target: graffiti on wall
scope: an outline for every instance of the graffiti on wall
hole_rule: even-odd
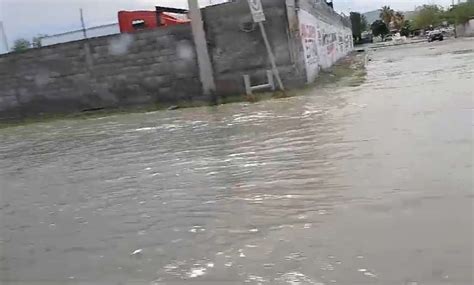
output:
[[[352,33],[351,29],[342,25],[334,25],[324,22],[302,9],[298,11],[302,43],[304,51],[307,79],[309,83],[313,82],[316,78],[321,68],[328,68],[345,55],[352,50]]]

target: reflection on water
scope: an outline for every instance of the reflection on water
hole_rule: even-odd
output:
[[[418,224],[411,224],[413,211],[419,211],[417,223],[427,225],[429,234],[437,234],[429,213],[440,199],[427,199],[435,195],[445,197],[444,187],[454,188],[450,202],[460,211],[467,210],[457,199],[469,186],[469,126],[465,124],[470,115],[457,109],[469,99],[465,91],[468,79],[447,74],[457,84],[450,97],[451,108],[443,109],[446,105],[442,91],[428,98],[422,86],[398,87],[410,76],[402,72],[411,61],[407,59],[391,63],[391,82],[377,62],[385,60],[382,52],[369,68],[368,82],[359,87],[317,90],[309,96],[261,102],[256,104],[233,104],[219,107],[124,115],[82,120],[72,120],[30,125],[0,130],[1,227],[0,242],[0,280],[10,281],[107,282],[126,285],[128,281],[150,284],[186,284],[195,280],[218,284],[225,281],[249,284],[350,284],[355,281],[369,284],[383,280],[434,280],[401,265],[409,255],[416,266],[426,261],[422,246],[429,246],[418,232]],[[469,261],[468,253],[436,251],[431,254],[440,261],[434,265],[441,280],[449,275],[465,281],[469,276],[466,267],[458,266]],[[397,245],[397,223],[402,223],[400,230],[413,237],[408,246]],[[445,127],[443,121],[447,115],[459,126],[439,134],[436,127]],[[446,229],[456,231],[471,220],[452,216],[460,222]],[[433,154],[442,151],[445,164],[433,164]],[[443,246],[451,240],[442,233],[434,243]],[[466,239],[461,239],[451,247],[455,250],[466,246]],[[431,92],[445,88],[443,79],[439,79]],[[420,69],[418,75],[421,81],[431,77]],[[456,143],[456,151],[445,150],[448,143]],[[390,260],[382,253],[388,241]],[[408,107],[402,95],[413,96]],[[460,167],[456,173],[446,171],[454,165]],[[467,62],[467,55],[451,63]],[[420,62],[436,59],[416,57]],[[450,221],[451,217],[442,216],[439,220]],[[422,264],[418,270],[431,271]],[[437,179],[442,172],[445,180]]]

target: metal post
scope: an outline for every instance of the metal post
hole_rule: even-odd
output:
[[[276,65],[276,61],[270,46],[269,42],[264,26],[262,22],[258,22],[259,26],[265,43],[268,54],[269,60],[270,60],[273,72],[277,80],[278,85],[280,90],[283,91],[285,90]]]
[[[271,70],[267,70],[267,78],[268,84],[269,84],[272,91],[275,91],[276,88],[275,88],[273,72]]]
[[[83,15],[83,10],[84,9],[80,8],[80,17],[81,23],[84,39],[87,39],[87,34],[86,30],[85,23]]]
[[[208,95],[215,96],[215,92],[216,90],[211,62],[208,50],[205,32],[204,30],[201,11],[198,4],[198,0],[188,0],[190,19],[191,17],[191,23],[192,29],[199,67],[200,79],[203,87],[203,91],[204,95]],[[216,101],[216,98],[211,98],[215,101]]]
[[[249,75],[245,75],[243,76],[244,80],[244,82],[247,96],[248,95],[252,95],[252,88],[251,84],[250,77]]]

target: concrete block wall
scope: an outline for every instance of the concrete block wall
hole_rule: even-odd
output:
[[[203,11],[203,15],[210,53],[215,75],[217,90],[220,95],[233,94],[241,94],[245,92],[243,74],[249,74],[253,84],[266,82],[266,70],[271,69],[266,49],[260,29],[253,21],[247,0],[236,0],[229,3],[207,7]],[[298,70],[291,52],[291,45],[289,27],[285,0],[262,0],[266,20],[264,24],[280,72],[285,85],[298,85],[305,80],[303,70]]]
[[[18,118],[45,113],[67,113],[113,107],[156,104],[174,104],[180,101],[202,100],[197,64],[190,25],[182,25],[131,34],[109,36],[30,50],[23,53],[9,54],[0,56],[0,118]]]
[[[462,25],[459,25],[456,27],[457,31],[457,35],[460,37],[474,37],[474,19],[470,19],[469,21]]]
[[[68,113],[117,107],[144,106],[154,104],[173,105],[179,102],[207,102],[210,98],[203,97],[192,34],[190,25],[186,24],[131,34],[114,35],[50,46],[21,53],[0,55],[0,118],[20,118],[45,113]],[[313,81],[317,76],[320,69],[329,67],[352,50],[352,34],[349,21],[336,13],[320,0],[262,0],[266,20],[264,24],[281,76],[286,87],[297,87]],[[247,0],[235,0],[229,3],[203,8],[203,17],[216,83],[218,96],[239,95],[245,92],[243,74],[249,74],[254,85],[266,82],[266,71],[271,68],[263,38],[258,25],[253,22]]]
[[[276,58],[279,70],[285,85],[291,87],[313,82],[321,69],[327,69],[353,49],[352,34],[350,20],[338,14],[322,0],[262,0],[266,20],[264,24],[268,34],[271,46]],[[213,6],[204,9],[203,14],[215,76],[218,93],[222,95],[228,94],[241,93],[245,91],[242,77],[245,73],[250,75],[254,83],[263,83],[266,79],[265,70],[270,69],[270,64],[260,30],[253,22],[247,0],[236,0],[231,3]]]

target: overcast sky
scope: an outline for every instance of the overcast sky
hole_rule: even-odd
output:
[[[78,29],[80,28],[79,9],[83,7],[87,26],[91,26],[117,22],[117,11],[122,10],[144,9],[152,10],[155,5],[175,7],[186,7],[187,0],[0,0],[0,21],[3,21],[9,42],[13,42],[17,38],[24,37],[29,39],[38,34],[54,34]],[[412,10],[418,5],[429,3],[446,6],[450,4],[452,0],[334,0],[335,9],[341,12],[357,11],[364,12],[377,9],[384,5],[390,5],[393,9],[400,10]],[[200,5],[205,5],[212,1],[216,3],[223,0],[200,0]]]

